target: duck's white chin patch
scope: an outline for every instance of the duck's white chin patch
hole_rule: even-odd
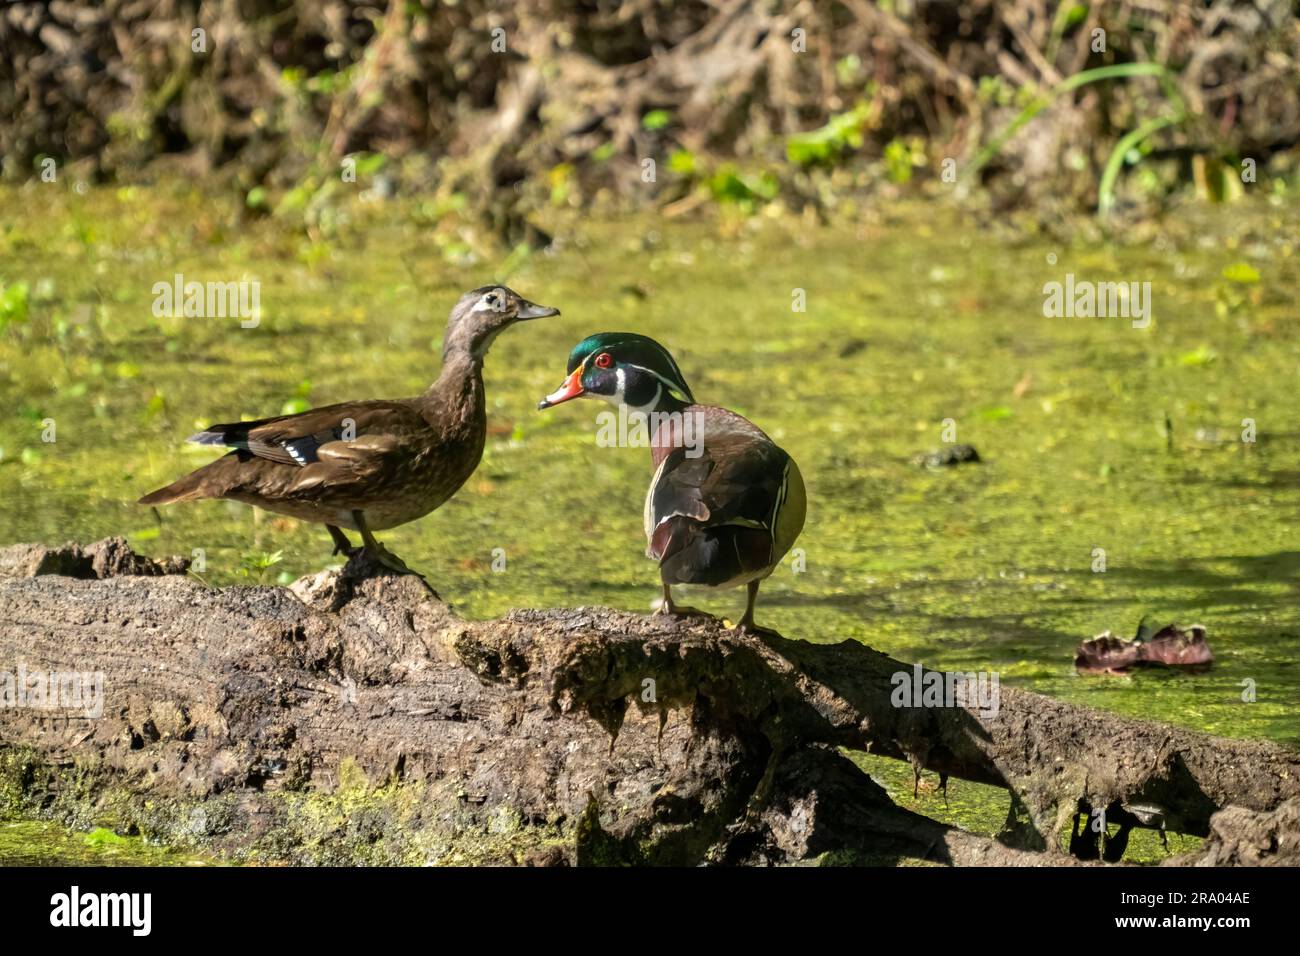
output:
[[[625,405],[629,413],[647,416],[657,408],[662,395],[662,385],[658,385],[654,394],[645,405],[634,405],[629,403],[626,398],[626,370],[620,367],[616,370],[617,389],[614,395],[609,398],[614,405]]]
[[[504,330],[505,325],[492,331],[486,336],[481,341],[472,351],[472,356],[478,359],[483,359],[498,335]]]

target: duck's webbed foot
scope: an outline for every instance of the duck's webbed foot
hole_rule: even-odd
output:
[[[781,636],[777,631],[756,625],[753,616],[755,603],[759,587],[759,582],[753,581],[748,584],[747,606],[745,613],[736,625],[736,629],[743,633],[756,636],[777,637]]]
[[[783,636],[777,630],[756,625],[751,618],[747,619],[742,617],[741,621],[737,622],[736,629],[745,634],[756,636],[773,637],[779,637]]]
[[[419,576],[417,572],[413,571],[403,560],[377,541],[372,544],[365,545],[361,550],[381,565],[400,574],[415,574]]]
[[[663,585],[663,597],[660,604],[653,613],[658,616],[714,618],[708,612],[692,607],[678,604],[673,601],[669,585]]]
[[[388,549],[374,537],[366,524],[361,512],[355,510],[353,514],[363,539],[363,545],[359,548],[352,548],[348,551],[349,557],[363,553],[380,565],[402,575],[411,575],[417,578],[432,592],[432,588],[422,574],[410,568],[403,560]]]

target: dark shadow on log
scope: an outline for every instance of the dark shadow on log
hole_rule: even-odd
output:
[[[909,859],[951,865],[1058,865],[1076,862],[1062,847],[1079,808],[1160,805],[1166,829],[1210,837],[1192,862],[1295,862],[1300,802],[1300,755],[1271,744],[1211,737],[1171,726],[1132,721],[1003,687],[996,715],[964,707],[895,707],[893,676],[912,667],[856,642],[828,645],[742,635],[709,621],[682,622],[593,608],[516,611],[496,621],[465,622],[413,579],[390,576],[360,559],[284,587],[210,589],[111,540],[85,548],[20,546],[0,552],[0,670],[102,672],[105,708],[97,720],[32,706],[0,709],[0,811],[47,815],[75,825],[104,824],[243,859],[320,863],[781,864],[804,861],[889,864]],[[1013,797],[1003,844],[898,808],[839,748],[908,760],[916,768],[1006,787]]]

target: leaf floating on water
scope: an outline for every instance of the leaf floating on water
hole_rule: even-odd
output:
[[[842,343],[838,352],[839,358],[847,358],[856,354],[866,348],[868,343],[864,340],[859,338],[849,338]]]
[[[1214,362],[1218,354],[1208,346],[1202,345],[1196,349],[1180,356],[1178,361],[1181,365],[1193,367],[1202,367],[1207,366]]]
[[[1224,268],[1222,274],[1224,278],[1231,282],[1242,284],[1252,284],[1260,281],[1261,275],[1259,271],[1248,263],[1238,262]]]
[[[989,421],[999,421],[1012,417],[1013,413],[1013,409],[1008,406],[992,406],[979,410],[979,414],[982,419]]]

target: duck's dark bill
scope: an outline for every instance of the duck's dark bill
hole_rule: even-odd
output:
[[[579,397],[585,393],[581,381],[584,369],[579,365],[558,389],[547,396],[538,404],[538,409],[544,409],[570,400]]]
[[[522,300],[517,313],[517,318],[521,320],[530,320],[561,315],[560,310],[552,307],[548,307],[536,304],[526,300]]]

